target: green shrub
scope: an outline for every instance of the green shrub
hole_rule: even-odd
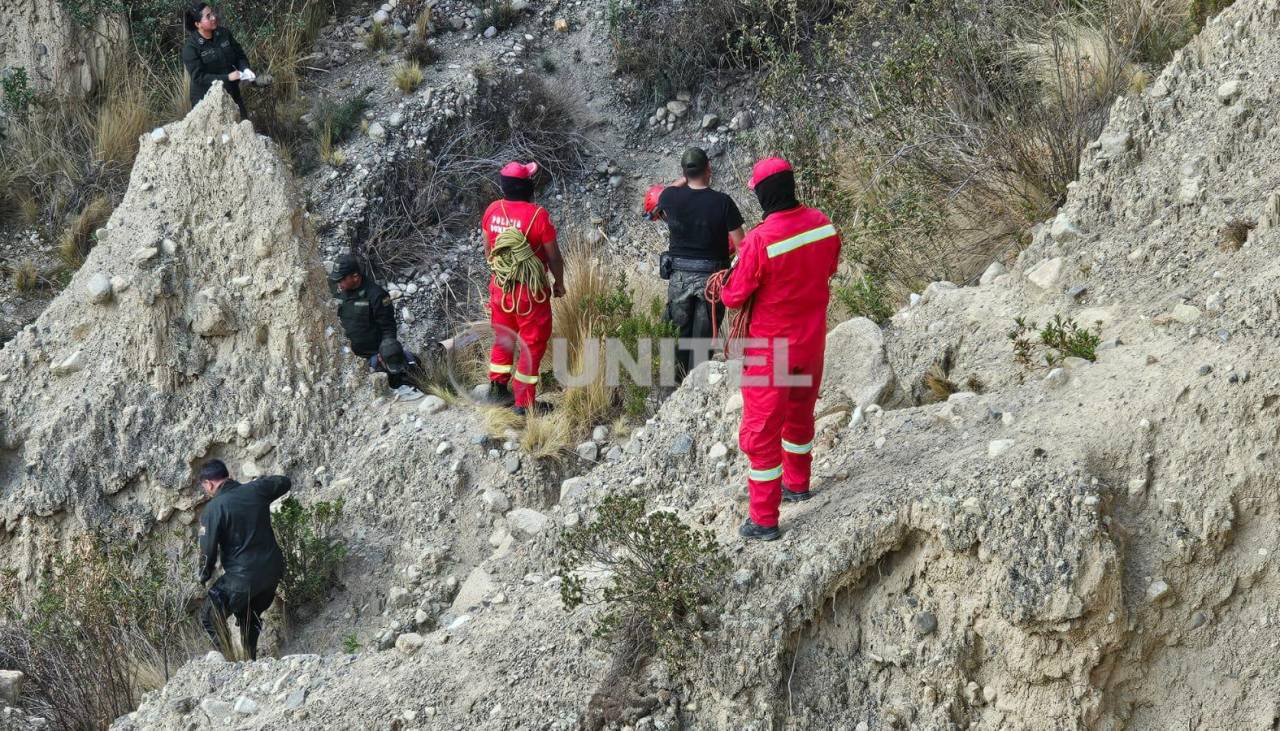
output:
[[[872,274],[864,274],[846,283],[836,285],[833,289],[836,298],[852,315],[865,317],[879,324],[883,324],[893,315],[894,310],[883,282],[879,277]]]
[[[1066,357],[1076,357],[1095,362],[1097,355],[1096,350],[1101,341],[1099,333],[1081,327],[1072,319],[1063,319],[1061,315],[1057,315],[1042,327],[1021,317],[1015,318],[1014,326],[1007,335],[1013,346],[1015,362],[1026,368],[1041,366],[1051,368],[1058,366]],[[1040,351],[1040,358],[1035,357]]]
[[[347,634],[343,639],[343,651],[348,654],[354,654],[361,648],[361,644],[358,640],[356,633]]]
[[[369,95],[372,91],[372,87],[366,87],[354,96],[342,102],[338,102],[328,97],[322,96],[318,98],[312,110],[313,122],[317,131],[317,145],[321,147],[326,145],[334,146],[348,139],[353,132],[359,128],[365,111],[370,107]]]
[[[16,114],[24,113],[35,98],[35,91],[29,87],[29,79],[25,68],[16,66],[0,77],[0,86],[3,90],[4,107]]]
[[[1191,0],[1189,13],[1196,29],[1198,29],[1202,27],[1213,17],[1234,3],[1234,0]]]
[[[476,4],[481,13],[481,25],[493,26],[500,31],[508,29],[514,26],[520,21],[521,11],[517,10],[510,0],[483,0]]]
[[[90,536],[79,541],[69,551],[54,555],[32,591],[27,591],[13,573],[0,575],[0,665],[23,672],[29,680],[24,703],[30,712],[47,718],[55,728],[104,729],[116,718],[135,709],[142,693],[160,686],[204,643],[189,609],[200,596],[189,574],[194,563],[193,543],[176,533],[180,550],[164,550],[158,540],[134,546],[113,546]]]
[[[338,584],[339,571],[347,553],[347,546],[337,535],[337,525],[342,515],[343,501],[318,502],[306,507],[291,496],[281,503],[279,511],[273,514],[272,523],[277,540],[285,559],[285,571],[277,592],[288,610],[295,611],[301,607],[326,597],[331,589]]]
[[[691,653],[699,631],[718,614],[719,585],[731,564],[710,531],[691,529],[673,513],[662,509],[647,513],[644,497],[633,494],[610,494],[599,506],[592,522],[564,531],[559,538],[558,571],[562,602],[568,611],[587,604],[601,606],[595,620],[595,636],[608,640],[617,639],[622,628],[640,625],[672,669],[681,669]],[[600,569],[608,571],[607,585],[598,586],[580,571],[589,566],[593,573]]]

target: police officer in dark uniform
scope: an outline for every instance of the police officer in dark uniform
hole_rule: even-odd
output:
[[[269,505],[290,490],[291,482],[287,476],[268,476],[243,484],[230,479],[225,463],[215,459],[203,464],[199,473],[202,488],[212,499],[205,507],[200,521],[199,538],[201,557],[200,581],[203,586],[209,581],[220,558],[224,572],[209,590],[201,619],[202,624],[217,649],[229,657],[229,648],[224,645],[225,618],[235,615],[240,629],[242,645],[251,659],[256,659],[258,639],[262,624],[261,617],[274,600],[276,588],[284,573],[284,558],[273,533]]]
[[[205,96],[214,81],[222,81],[225,89],[238,106],[242,119],[247,119],[248,115],[239,87],[242,72],[249,70],[247,55],[229,30],[218,27],[218,19],[212,7],[206,3],[197,3],[185,11],[185,23],[188,33],[182,52],[183,63],[190,76],[190,100],[193,107]]]
[[[381,343],[377,354],[369,359],[370,368],[376,372],[384,372],[388,374],[388,383],[392,390],[407,385],[418,389],[421,379],[420,366],[418,360],[414,354],[405,350],[400,342],[394,339],[386,339]]]
[[[375,282],[366,279],[356,258],[351,255],[342,255],[337,261],[329,276],[339,302],[338,314],[353,353],[359,357],[367,360],[376,356],[383,341],[389,339],[398,341],[395,309],[389,294]]]
[[[670,235],[669,248],[661,260],[661,276],[668,281],[668,301],[664,319],[675,324],[680,339],[711,339],[714,323],[719,323],[724,316],[724,306],[717,304],[714,308],[703,298],[707,282],[712,273],[728,268],[731,256],[744,237],[742,216],[733,199],[728,195],[710,188],[712,172],[707,153],[699,148],[690,148],[681,158],[683,177],[661,191],[655,210],[649,212],[650,218],[660,218],[667,223]],[[681,379],[691,368],[693,351],[681,346],[677,352]]]

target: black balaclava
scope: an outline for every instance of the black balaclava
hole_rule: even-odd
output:
[[[519,178],[502,175],[500,175],[500,187],[504,199],[512,201],[524,201],[528,202],[532,201],[534,187],[532,179],[526,178]]]
[[[795,179],[792,171],[783,171],[774,174],[760,181],[753,190],[762,208],[763,217],[767,218],[770,214],[800,206],[795,194]]]

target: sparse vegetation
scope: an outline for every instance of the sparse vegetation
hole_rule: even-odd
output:
[[[515,8],[511,0],[482,0],[477,5],[481,13],[482,29],[487,25],[495,27],[499,31],[506,30],[517,24],[520,20],[521,12]]]
[[[430,37],[435,29],[434,6],[431,4],[426,4],[419,12],[415,20],[413,27],[413,34],[415,38],[424,41]]]
[[[364,38],[364,42],[367,49],[374,52],[382,51],[390,47],[392,40],[391,34],[387,30],[384,24],[379,22],[374,22]]]
[[[89,202],[86,206],[72,221],[59,237],[58,254],[64,265],[73,270],[78,268],[95,242],[96,231],[106,223],[112,211],[110,203],[105,196],[98,196]]]
[[[19,292],[24,293],[35,289],[39,282],[38,271],[34,262],[28,258],[17,263],[12,269],[11,276],[14,289]]]
[[[362,646],[354,632],[345,636],[342,641],[343,651],[348,654],[355,654]]]
[[[50,552],[51,558],[33,590],[26,591],[14,573],[0,575],[0,666],[21,670],[27,677],[29,691],[23,698],[28,711],[47,718],[54,728],[105,729],[114,719],[133,710],[143,692],[161,686],[204,640],[187,607],[198,598],[198,588],[188,577],[194,561],[187,536],[174,536],[183,551],[164,550],[159,539],[141,546],[117,547],[87,536],[63,552]]]
[[[959,390],[955,383],[951,381],[945,367],[940,363],[934,363],[924,374],[924,384],[936,400],[944,401]]]
[[[420,67],[430,65],[439,61],[439,52],[437,46],[426,39],[413,37],[405,44],[404,55],[404,60]],[[418,84],[422,83],[420,78]]]
[[[0,77],[0,88],[3,92],[4,108],[15,114],[23,114],[35,98],[35,93],[30,87],[26,69],[22,67],[16,67],[10,69]]]
[[[621,639],[620,631],[638,629],[674,671],[679,671],[697,647],[698,634],[717,617],[719,589],[730,563],[710,531],[692,529],[673,512],[662,509],[649,511],[642,495],[616,493],[604,498],[591,522],[565,531],[560,537],[558,567],[563,605],[570,610],[586,605],[600,607],[595,623],[595,636],[610,640]]]
[[[889,300],[889,294],[880,277],[868,273],[857,277],[844,284],[836,284],[833,288],[833,292],[838,302],[843,305],[850,315],[865,317],[879,324],[884,324],[893,315],[894,309]]]
[[[277,591],[288,612],[295,612],[303,606],[324,598],[339,583],[339,573],[347,552],[346,544],[338,535],[337,527],[342,515],[344,501],[320,502],[305,506],[290,496],[281,503],[279,511],[273,514],[272,523],[278,543],[285,558],[285,573]]]
[[[382,180],[383,204],[371,210],[363,225],[360,250],[380,276],[425,266],[437,258],[443,232],[458,232],[472,225],[481,211],[498,193],[494,183],[494,173],[507,159],[535,160],[553,176],[569,176],[585,168],[586,146],[566,99],[533,76],[479,69],[478,93],[471,114],[448,131],[434,148],[418,147],[385,167]]]
[[[414,61],[408,61],[397,64],[392,71],[393,85],[403,93],[408,94],[417,90],[424,78],[422,70],[418,62]]]
[[[1063,319],[1060,315],[1056,315],[1041,328],[1034,322],[1021,317],[1015,318],[1014,326],[1007,334],[1013,346],[1015,362],[1027,369],[1039,367],[1053,368],[1061,364],[1065,358],[1076,357],[1095,362],[1097,355],[1096,350],[1101,341],[1099,331],[1095,332],[1079,326],[1073,319]]]
[[[1257,227],[1257,223],[1252,220],[1236,218],[1229,221],[1224,227],[1221,232],[1220,248],[1224,251],[1232,252],[1241,249],[1247,241],[1252,231]]]

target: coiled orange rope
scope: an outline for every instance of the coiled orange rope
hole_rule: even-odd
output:
[[[722,270],[709,275],[704,292],[704,298],[711,309],[711,319],[713,327],[713,340],[719,339],[718,320],[716,316],[716,305],[722,304],[721,293],[729,278],[731,270]],[[749,298],[740,309],[735,310],[724,338],[723,345],[724,352],[728,356],[732,342],[747,337],[753,298]]]

